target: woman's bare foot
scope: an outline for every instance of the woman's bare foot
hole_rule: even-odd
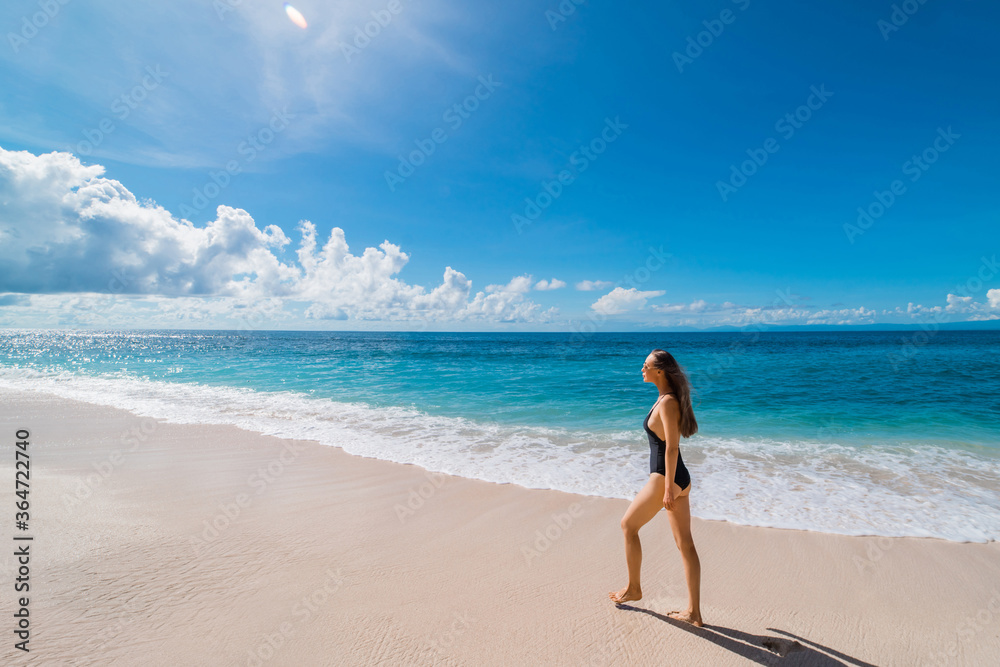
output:
[[[700,613],[696,615],[689,611],[682,611],[678,610],[666,613],[668,617],[695,625],[697,627],[702,627],[703,625]]]
[[[629,601],[636,601],[642,599],[642,593],[640,588],[627,587],[617,592],[609,592],[609,598],[618,605]]]

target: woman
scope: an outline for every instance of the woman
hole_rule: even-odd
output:
[[[698,429],[691,403],[689,382],[684,372],[671,354],[663,349],[654,349],[646,359],[642,369],[644,381],[654,383],[659,391],[659,397],[643,423],[650,445],[650,473],[648,481],[629,506],[621,522],[625,543],[629,584],[619,592],[609,592],[610,599],[618,604],[641,599],[640,574],[642,554],[638,531],[664,507],[667,511],[676,545],[683,558],[689,597],[687,610],[669,612],[668,616],[701,627],[700,600],[700,561],[691,536],[689,495],[691,488],[690,477],[679,451],[680,436],[691,437]]]

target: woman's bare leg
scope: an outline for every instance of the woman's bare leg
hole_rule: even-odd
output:
[[[640,573],[642,554],[638,532],[640,528],[651,520],[663,507],[663,498],[665,490],[665,476],[651,472],[649,480],[636,496],[623,517],[621,525],[624,534],[628,577],[628,585],[619,591],[609,593],[609,597],[615,604],[641,599]]]
[[[685,495],[676,497],[673,510],[667,512],[677,547],[681,553],[683,560],[689,597],[687,610],[670,611],[667,616],[693,624],[702,628],[702,620],[700,610],[700,561],[692,537],[690,527],[690,514],[689,487],[685,491]],[[679,491],[679,487],[674,485],[675,494]]]

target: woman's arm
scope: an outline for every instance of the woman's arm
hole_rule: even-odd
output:
[[[666,447],[665,457],[666,477],[664,500],[664,506],[668,509],[672,509],[674,499],[673,494],[673,482],[675,477],[679,447],[680,435],[679,426],[680,416],[679,405],[676,400],[668,399],[661,401],[657,412],[664,427]]]

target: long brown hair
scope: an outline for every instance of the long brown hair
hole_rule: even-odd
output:
[[[657,348],[652,351],[653,361],[653,367],[664,371],[669,385],[675,393],[680,407],[680,419],[679,428],[681,436],[690,437],[698,431],[698,425],[692,408],[690,383],[684,370],[672,355],[665,350]]]

